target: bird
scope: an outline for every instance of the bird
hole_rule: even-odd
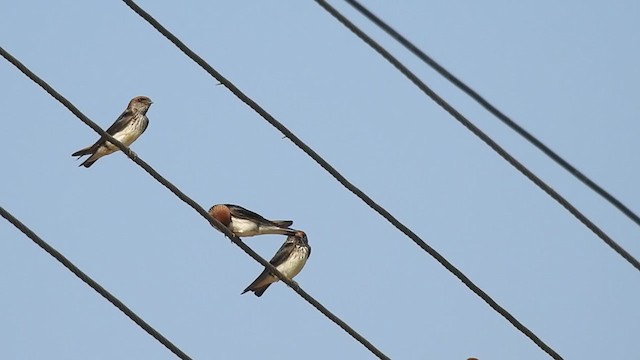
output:
[[[106,131],[109,134],[126,146],[130,146],[146,129],[149,123],[146,113],[153,102],[147,96],[137,96],[130,100],[129,104],[125,110]],[[87,155],[92,155],[79,165],[88,168],[96,161],[104,156],[119,150],[117,146],[107,141],[105,137],[101,137],[96,143],[73,153],[72,156],[78,156],[78,158]]]
[[[293,235],[289,235],[284,243],[276,253],[270,262],[274,267],[290,280],[300,273],[311,253],[311,248],[308,244],[307,235],[302,231],[296,231]],[[280,279],[271,273],[267,268],[240,294],[243,294],[249,291],[253,291],[256,297],[260,297],[267,289],[271,284],[276,282]]]
[[[256,213],[237,205],[229,204],[216,204],[209,209],[209,214],[214,218],[221,222],[225,226],[235,235],[239,237],[247,237],[268,234],[274,234],[291,235],[297,231],[289,228],[293,223],[293,221],[287,220],[269,220]]]

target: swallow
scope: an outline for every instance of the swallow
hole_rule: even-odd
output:
[[[125,110],[106,131],[109,134],[121,142],[126,146],[130,146],[146,129],[149,123],[146,113],[153,102],[147,97],[143,96],[139,96],[132,99]],[[92,155],[79,165],[88,168],[96,161],[103,156],[108,155],[119,150],[117,146],[109,142],[102,136],[97,142],[90,146],[77,151],[71,155],[81,157],[87,155]]]
[[[296,230],[288,228],[293,224],[293,221],[285,220],[270,220],[266,219],[260,215],[237,205],[229,204],[218,204],[213,206],[209,210],[209,214],[223,224],[235,235],[239,237],[246,237],[267,234],[276,234],[289,235],[294,234]]]
[[[289,235],[284,243],[269,262],[286,277],[291,280],[300,273],[311,253],[311,248],[308,244],[308,240],[306,234],[302,231],[296,231],[293,235]],[[279,278],[271,273],[266,269],[241,293],[243,294],[249,291],[253,291],[256,296],[260,297],[272,283],[278,282]]]

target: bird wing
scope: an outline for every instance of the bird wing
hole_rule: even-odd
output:
[[[254,212],[237,205],[229,204],[224,204],[229,208],[232,215],[239,218],[244,219],[258,221],[262,223],[271,225],[278,226],[278,225],[258,214]]]
[[[130,109],[126,109],[114,122],[106,131],[108,134],[113,135],[119,131],[125,128],[126,126],[132,118],[133,113]],[[106,138],[102,135],[99,140],[94,143],[94,144],[87,148],[89,153],[93,153],[97,148],[106,143]]]
[[[269,270],[265,268],[261,274],[243,291],[243,294],[249,291],[257,291],[264,287],[265,287],[263,290],[267,290],[266,289],[265,284],[267,286],[273,282],[272,279],[278,279],[275,275],[271,274]],[[269,262],[276,267],[287,259],[293,250],[295,246],[295,242],[287,240],[280,248]],[[257,296],[261,296],[264,291],[261,291],[259,295],[256,293]]]
[[[277,267],[279,265],[285,261],[290,255],[295,248],[295,242],[287,239],[285,242],[279,249],[274,256],[270,261],[271,264]]]
[[[114,122],[106,131],[108,134],[113,135],[118,132],[124,129],[129,123],[133,118],[133,114],[132,110],[128,109],[126,109]]]

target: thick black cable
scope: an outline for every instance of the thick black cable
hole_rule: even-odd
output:
[[[214,69],[205,61],[191,50],[182,42],[156,20],[131,0],[122,1],[182,51],[186,55],[198,64],[208,73],[231,91],[237,97],[293,142],[297,146],[315,161],[345,187],[377,212],[439,262],[448,270],[464,283],[467,287],[481,298],[491,307],[544,350],[556,359],[562,359],[561,357],[507,311],[476,285],[465,275],[435,250],[428,245],[417,235],[394,217],[385,209],[379,205],[361,190],[352,184],[334,168],[301,140],[254,101],[242,92],[228,80]]]
[[[29,228],[2,207],[0,207],[0,215],[13,225],[36,244],[53,257],[81,280],[89,286],[122,312],[141,328],[181,359],[186,360],[192,360],[189,356],[146,322],[117,298],[90,277],[54,248],[42,239]]]
[[[622,257],[638,270],[640,270],[640,262],[617,243],[562,196],[501,147],[493,140],[431,89],[397,59],[334,8],[323,0],[313,0],[352,32],[381,55],[429,97],[481,140],[535,184],[555,200]]]
[[[131,150],[106,132],[81,112],[70,102],[0,46],[0,54],[30,79],[41,87],[70,111],[84,123],[123,151],[127,156],[180,199],[201,215],[217,230],[221,232],[246,253],[278,277],[306,301],[359,342],[380,359],[390,359],[355,330],[325,307],[305,291],[295,282],[286,277],[271,264],[259,255],[232,233],[221,223],[216,219],[212,217],[202,207],[167,180],[141,159]]]
[[[640,226],[640,217],[636,214],[619,200],[596,183],[522,127],[509,117],[494,106],[487,100],[421,50],[410,41],[356,0],[343,0],[346,2],[379,27],[421,60],[428,65],[458,88],[469,96],[488,111],[562,167],[584,184],[606,200],[634,222]]]

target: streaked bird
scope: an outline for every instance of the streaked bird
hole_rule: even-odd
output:
[[[301,231],[296,231],[294,235],[289,235],[285,242],[270,261],[271,264],[290,280],[300,273],[311,253],[311,248],[308,244],[307,235]],[[256,296],[260,297],[272,283],[276,282],[280,279],[271,273],[266,269],[241,293],[243,294],[249,291],[253,291]]]
[[[147,129],[149,122],[146,113],[153,102],[147,97],[143,96],[133,97],[126,109],[106,131],[109,134],[127,146],[129,146]],[[103,156],[108,155],[119,150],[117,146],[109,142],[102,136],[97,142],[90,146],[79,150],[71,155],[81,157],[85,155],[92,155],[79,165],[88,168],[96,161]]]
[[[293,224],[293,221],[285,220],[269,220],[256,213],[237,205],[229,204],[218,204],[213,206],[209,210],[209,214],[219,221],[238,237],[245,237],[268,234],[278,234],[289,235],[294,234],[296,230],[288,228]]]

